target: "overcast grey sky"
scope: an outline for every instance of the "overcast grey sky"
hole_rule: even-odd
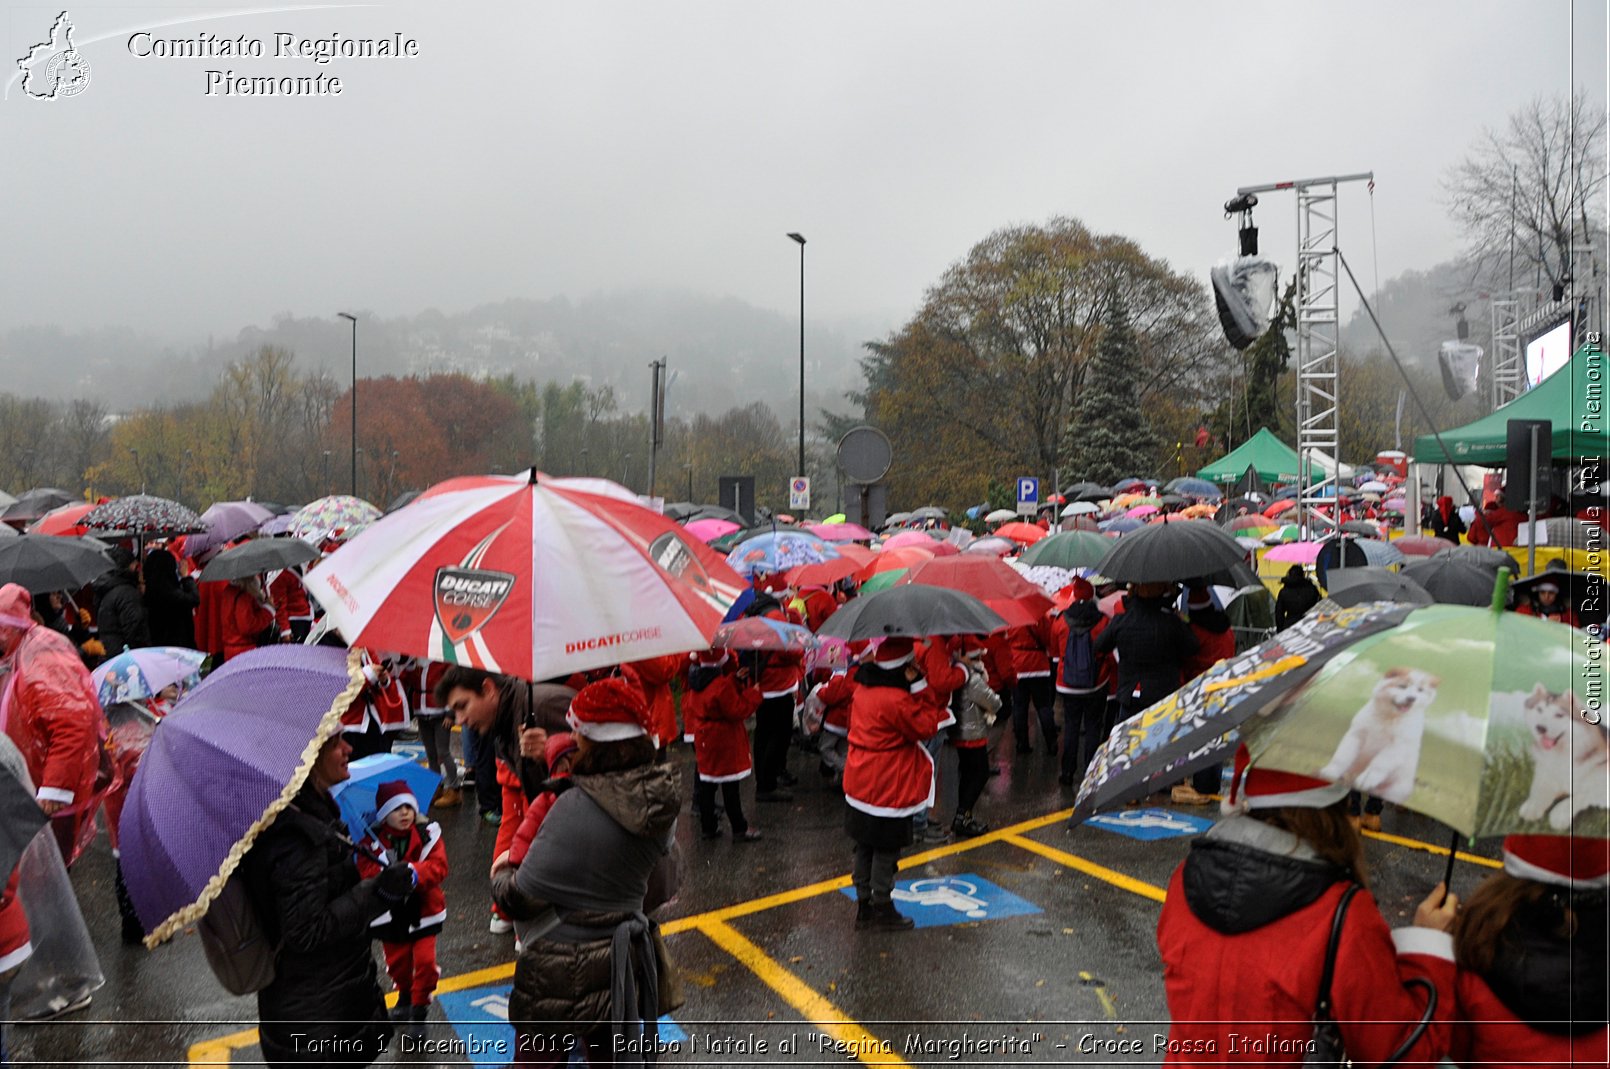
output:
[[[1164,2],[693,2],[454,2],[295,9],[163,26],[171,20],[275,5],[69,5],[90,85],[71,99],[31,101],[12,76],[0,112],[6,153],[0,195],[7,266],[0,278],[0,325],[128,326],[181,342],[234,331],[283,311],[310,316],[357,308],[387,315],[648,285],[727,295],[786,312],[798,307],[798,254],[785,231],[805,233],[811,313],[898,323],[948,265],[994,228],[1066,214],[1122,234],[1200,278],[1235,242],[1220,207],[1238,185],[1373,168],[1379,269],[1382,279],[1450,257],[1458,243],[1438,199],[1438,178],[1477,136],[1534,96],[1570,92],[1573,52],[1577,85],[1604,99],[1606,27],[1604,0]],[[402,34],[418,41],[417,58],[313,61],[273,57],[275,33],[344,38]],[[337,75],[342,94],[294,99],[206,96],[208,68],[260,76]],[[264,58],[136,58],[127,38],[140,29],[162,38],[247,35],[264,41]],[[7,4],[0,16],[6,67],[46,35],[61,5]],[[1370,203],[1361,185],[1343,193],[1341,243],[1362,270],[1370,266]],[[1294,210],[1289,195],[1265,197],[1264,252],[1288,262]]]

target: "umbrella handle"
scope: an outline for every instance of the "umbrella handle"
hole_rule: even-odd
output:
[[[1456,829],[1451,835],[1447,864],[1442,882],[1445,890],[1444,901],[1451,892],[1451,883],[1457,856],[1457,850],[1459,842],[1459,834]]]
[[[368,850],[360,844],[355,842],[343,832],[331,829],[331,833],[336,839],[355,853],[364,857],[377,864],[384,866],[385,862],[382,858]],[[299,812],[303,812],[292,802],[286,808]]]

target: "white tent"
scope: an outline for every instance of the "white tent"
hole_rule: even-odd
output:
[[[1309,453],[1312,464],[1324,472],[1327,477],[1332,477],[1344,480],[1351,480],[1355,474],[1353,466],[1343,463],[1338,467],[1337,462],[1322,450],[1314,449]]]

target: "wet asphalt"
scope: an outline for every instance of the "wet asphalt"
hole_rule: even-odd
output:
[[[842,830],[843,800],[819,777],[815,755],[795,750],[789,764],[800,782],[790,803],[755,803],[752,778],[744,786],[745,811],[765,837],[754,843],[702,839],[689,806],[677,830],[684,861],[680,894],[659,915],[687,999],[665,1031],[660,1061],[679,1065],[846,1064],[858,1058],[922,1065],[1088,1065],[1159,1062],[1149,1048],[1167,1018],[1154,935],[1161,891],[1190,844],[1171,813],[1211,820],[1216,809],[1172,807],[1160,795],[1143,804],[1164,811],[1147,822],[1176,837],[1144,840],[1088,824],[1071,830],[1058,818],[1021,832],[1022,844],[1000,836],[915,844],[897,879],[927,881],[901,906],[926,924],[907,932],[856,932],[852,898],[825,883],[847,876],[851,850]],[[228,996],[212,977],[193,932],[152,951],[122,945],[112,885],[113,863],[104,834],[71,874],[106,980],[89,1007],[61,1019],[7,1027],[9,1055],[18,1065],[262,1065],[260,1053],[247,1032],[256,1026],[254,998]],[[424,1044],[391,1051],[379,1064],[501,1065],[511,1040],[496,1018],[513,967],[513,936],[489,933],[486,881],[496,830],[480,821],[467,789],[464,807],[439,811],[452,868],[446,889],[449,919],[437,946],[443,979]],[[991,749],[998,769],[975,813],[996,830],[1067,810],[1074,791],[1057,783],[1057,762],[1043,753],[1016,754],[1009,733]],[[1373,838],[1367,845],[1374,893],[1390,924],[1403,924],[1443,871],[1444,856]],[[1388,807],[1386,833],[1446,845],[1448,832],[1434,822]],[[1455,887],[1468,892],[1487,870],[1462,862]],[[691,798],[691,751],[672,750]]]

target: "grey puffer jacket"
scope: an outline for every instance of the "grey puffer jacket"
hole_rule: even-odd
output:
[[[964,661],[962,665],[967,675],[967,682],[952,695],[951,706],[958,722],[951,730],[951,740],[958,742],[975,741],[986,737],[987,728],[1001,708],[1001,699],[988,685],[987,676],[982,667]]]
[[[509,1016],[519,1029],[523,1022],[612,1020],[611,990],[617,967],[612,950],[616,930],[660,904],[650,898],[651,875],[668,855],[682,796],[679,773],[670,765],[654,764],[608,774],[572,776],[573,787],[557,798],[518,870],[503,870],[492,882],[493,899],[521,928],[523,945],[509,1002]]]

